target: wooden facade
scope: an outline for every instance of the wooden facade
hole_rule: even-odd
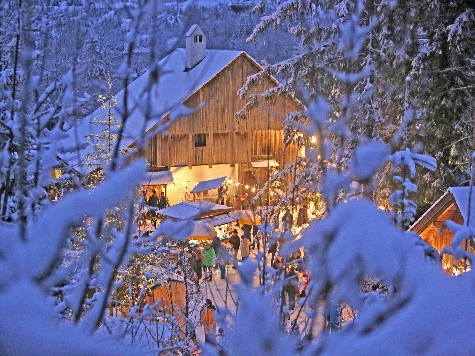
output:
[[[451,245],[452,239],[455,233],[446,228],[445,223],[447,219],[463,226],[469,220],[470,227],[475,225],[475,189],[473,194],[471,210],[468,206],[469,187],[450,187],[448,191],[431,206],[414,224],[410,226],[409,231],[413,231],[420,235],[423,240],[431,245],[440,253],[446,247]],[[455,272],[460,269],[464,268],[464,261],[455,261],[452,256],[444,256],[443,260],[444,268]],[[471,253],[475,253],[474,244],[467,239],[461,245],[462,248]],[[468,219],[468,212],[471,211],[471,219]]]
[[[247,112],[245,119],[237,119],[236,114],[246,103],[246,99],[241,99],[237,93],[249,76],[258,72],[260,68],[246,53],[242,52],[232,62],[186,100],[184,104],[188,107],[193,108],[205,103],[201,109],[190,115],[175,122],[167,130],[167,135],[158,135],[151,140],[147,150],[146,157],[151,167],[167,166],[172,167],[182,165],[190,166],[203,165],[230,164],[232,167],[239,163],[239,180],[245,179],[247,171],[263,176],[258,180],[264,180],[264,170],[251,168],[251,162],[260,160],[275,159],[281,167],[296,160],[297,147],[293,145],[283,151],[284,119],[289,112],[299,111],[303,108],[292,96],[280,97],[267,107],[258,107]],[[277,84],[272,78],[267,78],[256,86],[254,92],[259,93]],[[170,119],[168,114],[164,120]]]
[[[298,148],[292,144],[284,150],[284,120],[290,113],[302,111],[303,105],[293,96],[283,93],[274,98],[251,103],[256,105],[245,106],[253,100],[253,94],[261,94],[278,85],[277,80],[269,75],[254,80],[251,92],[241,99],[239,92],[250,77],[262,71],[258,63],[243,51],[206,49],[206,36],[196,24],[186,33],[186,48],[176,48],[157,64],[115,95],[117,104],[113,111],[114,118],[124,124],[120,150],[132,150],[141,137],[146,133],[148,141],[146,149],[135,154],[145,155],[150,173],[170,168],[175,182],[167,183],[166,190],[172,204],[183,201],[195,183],[225,176],[234,182],[244,182],[254,178],[258,183],[254,188],[259,189],[267,181],[268,171],[261,162],[275,161],[282,168],[296,160]],[[91,124],[95,118],[112,115],[107,107],[102,106],[78,124],[72,135],[86,138],[100,132],[101,127]],[[95,148],[88,144],[83,153],[84,158],[72,156],[67,159],[73,164],[84,165],[86,154]],[[192,112],[176,120],[172,119],[185,111]],[[258,169],[252,166],[252,162],[260,162]]]

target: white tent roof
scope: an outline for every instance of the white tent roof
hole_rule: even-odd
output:
[[[147,172],[142,182],[143,185],[157,185],[170,184],[174,182],[174,179],[171,170],[167,170],[165,171],[151,172]]]
[[[222,214],[210,217],[207,217],[199,220],[210,224],[216,227],[222,225],[236,221],[236,219],[226,213],[227,214]]]
[[[196,202],[181,202],[164,209],[157,210],[157,213],[163,215],[174,218],[179,219],[197,219],[203,216],[229,212],[233,208],[222,205],[216,204],[206,201],[198,201]]]
[[[196,184],[194,188],[189,192],[193,193],[196,193],[212,189],[218,188],[224,183],[227,178],[228,177],[222,177],[214,179],[200,182]]]

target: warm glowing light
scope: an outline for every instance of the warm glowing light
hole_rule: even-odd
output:
[[[316,143],[317,141],[317,140],[316,136],[312,136],[311,139],[311,143]]]

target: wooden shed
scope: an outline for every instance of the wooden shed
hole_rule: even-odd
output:
[[[151,288],[151,293],[146,296],[146,301],[149,305],[153,306],[158,316],[163,315],[164,317],[173,319],[173,328],[178,337],[181,339],[185,337],[186,325],[186,318],[184,313],[186,301],[186,289],[184,284],[182,281],[170,280],[168,282],[155,286]]]
[[[255,100],[253,94],[262,93],[278,84],[275,78],[268,76],[258,80],[253,86],[252,93],[241,98],[239,92],[249,78],[262,70],[261,66],[245,52],[228,50],[207,50],[206,45],[206,36],[198,25],[193,25],[186,34],[186,48],[177,48],[156,65],[127,86],[128,112],[123,148],[131,148],[140,137],[140,129],[145,127],[148,133],[154,132],[145,153],[151,171],[161,167],[169,167],[175,182],[167,186],[167,193],[171,205],[183,200],[184,195],[190,192],[195,183],[225,176],[234,182],[253,182],[255,186],[263,186],[267,179],[268,170],[294,162],[298,152],[297,145],[292,145],[284,151],[284,119],[289,113],[303,110],[302,104],[290,94],[283,92],[275,99],[246,110],[239,120],[236,114],[250,101]],[[123,90],[117,94],[118,109],[125,97]],[[91,122],[92,118],[100,116],[100,108],[84,121]],[[120,116],[123,111],[117,110],[115,116],[120,122]],[[147,103],[151,106],[146,110],[139,106]],[[159,129],[167,124],[166,131]],[[272,161],[272,165],[263,164]]]
[[[471,196],[471,203],[469,204],[470,187],[451,187],[415,222],[410,226],[409,231],[413,231],[420,235],[422,239],[431,245],[440,253],[444,247],[450,246],[454,233],[446,228],[444,224],[448,219],[461,225],[469,224],[469,226],[475,227],[475,187]],[[459,268],[460,262],[454,261],[453,258],[444,257],[443,263],[445,268],[453,270]],[[474,243],[473,239],[467,239],[462,243],[462,247],[467,251],[474,253]]]

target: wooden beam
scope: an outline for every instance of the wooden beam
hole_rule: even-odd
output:
[[[447,192],[437,201],[410,227],[410,231],[413,231],[420,235],[429,225],[436,221],[439,216],[453,204],[455,204],[455,201],[451,193]]]

